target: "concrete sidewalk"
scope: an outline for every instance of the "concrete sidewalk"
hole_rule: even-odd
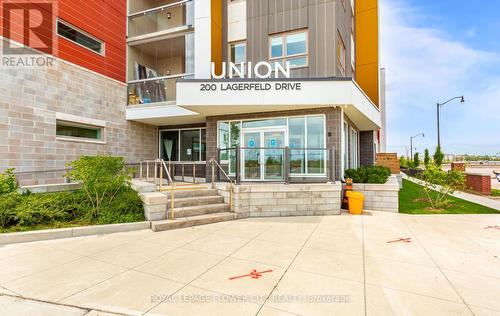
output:
[[[492,199],[482,196],[464,192],[459,191],[455,191],[452,195],[452,196],[471,202],[488,207],[498,210],[500,210],[500,201]],[[423,185],[425,182],[421,180],[411,177],[407,176],[408,175],[403,174],[403,178],[418,184]]]
[[[1,315],[106,315],[112,313],[127,315],[262,315],[266,316],[321,315],[500,315],[500,230],[486,227],[500,225],[500,215],[427,215],[423,216],[375,212],[359,216],[292,217],[284,218],[252,218],[156,233],[147,230],[0,246],[0,294]],[[250,273],[254,269],[261,271],[273,270],[257,278],[245,277],[233,280],[229,278]],[[387,243],[400,238],[412,238],[410,243],[401,242]]]

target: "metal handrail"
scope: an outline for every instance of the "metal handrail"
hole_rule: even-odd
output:
[[[183,0],[178,2],[177,2],[161,6],[145,10],[130,14],[126,17],[130,18],[134,18],[156,12],[161,11],[163,11],[165,9],[177,6],[183,5],[188,2],[190,2],[193,0]]]
[[[140,79],[131,80],[127,81],[127,85],[128,84],[142,83],[152,81],[165,80],[172,79],[181,78],[194,75],[194,73],[184,73],[182,74],[168,75],[150,78],[146,78]]]
[[[230,198],[229,204],[230,208],[230,212],[234,212],[233,199],[234,187],[234,183],[232,179],[231,179],[220,165],[215,159],[211,159],[210,162],[212,166],[212,172],[211,177],[212,185],[212,189],[215,189],[215,166],[217,166],[224,176],[229,180],[230,184],[230,192],[229,200]]]

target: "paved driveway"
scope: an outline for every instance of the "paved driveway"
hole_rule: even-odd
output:
[[[500,229],[484,227],[500,225],[500,215],[413,216],[375,212],[362,216],[301,217],[248,219],[164,232],[141,231],[12,245],[0,247],[0,306],[3,315],[84,315],[102,315],[106,312],[155,315],[372,315],[500,315]],[[257,278],[247,277],[230,280],[228,278],[251,273],[253,269],[260,271],[272,270]],[[386,243],[399,238],[412,238],[410,243],[401,242]]]

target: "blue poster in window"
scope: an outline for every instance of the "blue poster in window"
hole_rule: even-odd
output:
[[[248,143],[248,146],[251,147],[255,147],[255,140],[254,139],[250,139]]]
[[[276,139],[270,139],[270,147],[276,147],[277,145]]]

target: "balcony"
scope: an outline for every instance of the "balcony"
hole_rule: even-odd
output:
[[[129,45],[128,50],[128,71],[127,75],[128,81],[128,105],[141,105],[164,102],[172,104],[176,102],[176,81],[180,78],[189,78],[194,72],[194,38],[193,33],[188,33],[183,36],[136,45]]]
[[[128,16],[128,36],[129,42],[145,39],[159,37],[192,29],[194,17],[194,9],[193,0],[173,1],[156,1],[134,0],[129,3],[129,11],[131,12]],[[154,3],[154,7],[151,7],[150,3]]]

